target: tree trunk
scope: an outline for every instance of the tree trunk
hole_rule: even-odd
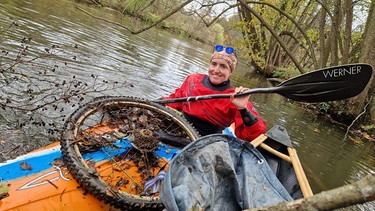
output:
[[[330,37],[331,37],[331,62],[331,66],[337,66],[339,63],[338,59],[339,49],[338,50],[339,40],[340,34],[339,27],[341,20],[341,11],[340,13],[341,5],[341,0],[335,0],[334,7],[332,22]]]
[[[248,54],[252,59],[251,54],[257,54],[260,49],[258,36],[257,31],[252,22],[253,17],[251,13],[241,4],[239,4],[238,8],[239,12],[239,16],[240,20],[248,24],[245,25],[249,28],[243,29],[241,30],[243,38],[246,42],[247,48],[251,50]],[[251,59],[250,60],[250,64],[254,67],[255,71],[260,72],[264,71],[263,70],[255,60]]]
[[[361,53],[359,61],[360,62],[371,64],[374,68],[375,66],[375,21],[375,10],[374,12],[375,4],[375,0],[372,0],[367,19],[365,31],[363,35],[363,41]],[[371,96],[374,92],[375,85],[374,78],[374,72],[373,75],[369,82],[369,84],[360,95],[349,99],[347,103],[348,107],[347,114],[350,115],[357,116],[363,111],[362,108],[364,108],[366,101],[370,100]],[[375,119],[375,115],[373,112],[372,115],[373,119]],[[375,113],[375,109],[370,109],[373,110]],[[373,103],[372,106],[375,106]]]
[[[325,67],[328,60],[329,52],[330,51],[326,49],[326,39],[325,26],[327,13],[325,9],[323,7],[320,12],[319,23],[319,36],[320,54],[319,68]],[[325,1],[321,2],[324,3],[324,2]]]
[[[351,206],[357,204],[361,204],[366,202],[375,200],[375,174],[372,174],[352,184],[340,187],[332,190],[326,191],[320,193],[304,199],[295,200],[295,201],[279,203],[271,206],[258,208],[247,209],[244,211],[284,210],[282,211],[301,210],[331,210]]]
[[[301,65],[297,60],[294,55],[291,54],[286,45],[281,39],[273,28],[274,27],[271,27],[263,17],[248,5],[247,4],[244,0],[239,0],[239,1],[243,6],[243,8],[247,10],[258,19],[261,23],[271,34],[277,41],[281,47],[283,49],[293,62],[302,75],[305,71]]]
[[[344,43],[343,46],[344,44],[342,55],[342,62],[343,64],[347,64],[349,61],[349,55],[351,43],[352,26],[353,18],[353,5],[352,0],[345,0],[344,5],[345,17],[346,15],[345,22]]]

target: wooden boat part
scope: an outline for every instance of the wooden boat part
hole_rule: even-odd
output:
[[[292,162],[291,162],[295,171],[297,178],[301,188],[301,190],[305,198],[309,197],[313,195],[313,193],[310,186],[304,171],[302,167],[301,163],[299,159],[296,151],[294,148],[288,147],[288,152]]]
[[[294,148],[290,147],[287,148],[288,152],[289,155],[286,155],[276,150],[269,146],[265,143],[263,142],[268,138],[266,135],[262,134],[252,141],[251,143],[256,147],[260,146],[261,148],[282,159],[290,163],[292,163],[294,169],[297,177],[297,179],[300,185],[302,193],[305,198],[309,197],[313,195],[313,193],[306,176],[296,151]]]

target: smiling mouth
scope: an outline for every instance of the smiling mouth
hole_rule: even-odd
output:
[[[213,77],[217,78],[221,78],[221,76],[220,75],[212,74]]]

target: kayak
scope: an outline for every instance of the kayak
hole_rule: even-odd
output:
[[[60,141],[0,164],[0,210],[77,210],[165,210],[165,202],[160,198],[160,193],[164,186],[164,178],[174,177],[169,167],[179,155],[182,150],[205,138],[200,136],[195,130],[182,116],[171,109],[146,100],[128,97],[104,97],[98,98],[75,111],[65,123]],[[275,177],[292,199],[307,197],[313,195],[298,158],[285,129],[280,126],[276,126],[250,143],[257,148],[264,158],[272,173],[271,177]],[[228,127],[220,136],[234,137],[232,128]]]

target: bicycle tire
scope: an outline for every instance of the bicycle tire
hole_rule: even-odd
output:
[[[126,165],[134,164],[138,169],[136,174],[137,176],[141,165],[126,157],[131,152],[135,153],[132,158],[137,159],[136,152],[132,147],[125,147],[118,149],[118,145],[114,146],[118,141],[112,143],[108,142],[102,137],[112,137],[112,133],[119,139],[116,134],[123,127],[129,127],[131,121],[140,122],[137,129],[133,128],[132,132],[141,131],[161,130],[171,133],[179,138],[186,138],[190,141],[194,141],[199,137],[198,133],[190,123],[176,112],[169,108],[146,100],[132,97],[103,97],[95,100],[81,107],[74,112],[65,123],[61,137],[61,150],[66,164],[70,172],[76,180],[83,190],[93,195],[98,199],[115,207],[124,210],[161,210],[165,208],[157,195],[148,196],[143,194],[135,193],[131,185],[136,184],[134,189],[140,189],[141,185],[128,175]],[[123,150],[106,161],[99,161],[93,164],[91,159],[84,157],[97,149],[100,151],[112,150],[111,146],[115,152]],[[151,163],[150,159],[155,153],[151,152],[150,156],[147,154],[149,149],[142,148],[141,152],[144,160]],[[137,141],[130,141],[129,134],[125,131],[121,130],[122,135],[128,135],[120,140],[123,142],[129,141],[134,148]],[[160,167],[160,160],[163,160],[163,168],[168,166],[167,159],[156,157],[157,168]],[[122,176],[118,179],[119,176],[109,179],[108,172]],[[118,186],[119,180],[128,181],[128,184]],[[98,163],[105,163],[105,168],[113,168],[107,171],[102,166],[97,167]],[[157,148],[169,146],[158,142]],[[153,133],[145,138],[154,138]],[[154,167],[147,168],[146,172],[151,171]],[[155,122],[147,123],[150,119]],[[139,177],[143,177],[141,172]],[[175,150],[172,146],[170,149]],[[112,151],[104,153],[112,153]],[[136,112],[140,111],[139,115]]]

